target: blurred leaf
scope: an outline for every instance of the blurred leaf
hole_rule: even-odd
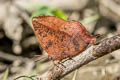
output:
[[[52,16],[56,16],[61,18],[67,20],[67,16],[62,10],[51,8],[47,6],[38,6],[37,9],[36,7],[34,12],[33,12],[31,17],[29,18],[32,19],[33,17],[45,15],[48,16],[46,15]]]
[[[42,6],[41,8],[39,5],[39,9],[38,7],[35,12],[33,12],[31,17],[30,18],[31,20],[33,16],[34,17],[44,15],[48,15],[53,16],[51,12],[52,9],[46,6]]]
[[[8,74],[9,72],[8,67],[5,72],[4,73],[4,74],[1,79],[2,80],[7,80]]]
[[[67,20],[67,16],[63,11],[58,9],[55,9],[51,12],[56,16],[62,18],[62,19]]]
[[[35,72],[36,73],[40,71],[42,64],[39,64],[41,65],[36,66],[33,72]]]
[[[72,79],[72,80],[76,80],[78,70],[79,69],[75,70],[74,75]]]

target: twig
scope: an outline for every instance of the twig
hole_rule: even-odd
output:
[[[68,60],[62,64],[65,66],[63,66],[60,64],[59,64],[42,75],[35,78],[37,79],[34,80],[56,80],[61,78],[73,71],[78,68],[79,68],[84,65],[92,61],[101,57],[114,51],[118,49],[120,49],[120,34],[117,35],[110,38],[108,38],[104,40],[97,45],[94,45],[87,49],[85,51],[74,57],[72,58],[76,61],[70,60]]]

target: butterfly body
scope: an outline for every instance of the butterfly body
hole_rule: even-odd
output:
[[[94,43],[96,39],[97,38],[92,37],[89,33],[83,26],[83,25],[78,22],[73,20],[69,21],[66,21],[60,18],[59,18],[52,16],[41,16],[39,17],[34,17],[32,20],[32,25],[33,23],[35,33],[38,40],[40,44],[43,49],[44,50],[51,56],[53,60],[62,60],[69,57],[70,56],[74,56],[81,52],[85,50],[89,43]]]

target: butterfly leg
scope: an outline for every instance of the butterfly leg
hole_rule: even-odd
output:
[[[97,34],[93,35],[93,37],[100,38],[102,36],[100,34]]]
[[[69,55],[69,60],[71,60],[75,62],[77,62],[72,58],[73,57]]]
[[[51,60],[53,60],[53,61],[53,64],[58,67],[60,67],[56,65],[60,64],[65,67],[59,60],[54,60],[53,59],[50,55],[48,55],[48,59]]]
[[[75,62],[77,62],[71,57],[73,56],[68,55],[68,59],[66,59],[60,63],[63,63],[69,60],[71,60]]]
[[[58,64],[59,64],[65,68],[67,67],[65,66],[58,60],[54,60],[53,62],[55,66],[57,66],[59,68]]]
[[[92,37],[99,38],[102,36],[100,34],[97,34]],[[97,45],[101,42],[94,42],[97,40],[94,41],[93,39],[94,44],[93,42],[94,45]]]

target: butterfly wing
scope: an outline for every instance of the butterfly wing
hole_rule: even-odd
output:
[[[92,36],[90,34],[85,28],[82,24],[77,21],[73,20],[69,21],[66,22],[66,23],[61,26],[59,30],[62,32],[64,32],[70,35],[76,36],[77,35],[78,37],[78,34],[80,38],[81,36],[82,40],[83,38],[86,43],[89,43],[90,39],[91,41]]]
[[[58,30],[60,26],[66,22],[66,21],[60,18],[53,16],[41,16],[37,17],[34,17],[32,20],[33,23],[36,22],[38,22],[42,24],[43,25],[48,26],[46,27],[50,28],[54,30]],[[35,29],[35,26],[33,25],[34,27]]]
[[[64,47],[66,50],[65,50],[67,54],[67,55],[74,56],[86,49],[86,48],[90,42],[90,41],[92,38],[92,37],[89,33],[85,28],[84,26],[83,28],[83,25],[76,21],[72,20],[73,21],[68,21],[64,24],[61,26],[59,30],[62,32],[64,32],[70,35],[72,35],[72,36],[66,43],[65,47]],[[71,49],[69,50],[67,50],[67,46],[69,48]]]
[[[32,21],[35,31],[36,36],[42,48],[55,60],[58,59],[56,60],[61,60],[70,56],[73,56],[78,54],[78,53],[83,51],[87,46],[89,42],[89,40],[91,37],[87,31],[79,22],[75,21],[66,21],[60,18],[59,18],[52,16],[39,16],[41,17],[36,17],[32,19]]]
[[[62,59],[63,56],[61,55],[61,51],[63,51],[64,45],[65,44],[61,41],[68,41],[70,38],[70,36],[63,32],[59,31],[59,27],[63,25],[66,21],[65,21],[62,19],[56,17],[48,16],[39,16],[41,17],[36,17],[32,19],[32,23],[34,27],[35,31],[34,29],[37,38],[42,48],[54,59],[60,59],[58,60]]]

